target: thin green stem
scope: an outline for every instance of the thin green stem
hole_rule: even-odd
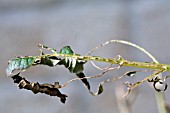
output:
[[[122,66],[127,66],[139,68],[144,68],[151,69],[160,70],[165,69],[166,71],[170,71],[170,65],[168,64],[160,64],[153,62],[150,63],[146,62],[141,62],[129,61],[122,58],[123,59],[121,59],[105,58],[93,56],[81,56],[73,54],[74,55],[68,54],[61,54],[57,53],[53,54],[47,54],[40,56],[37,57],[51,56],[64,57],[69,57],[74,58],[78,60],[87,61],[91,60],[95,61],[108,63],[111,64],[120,64],[121,62]]]

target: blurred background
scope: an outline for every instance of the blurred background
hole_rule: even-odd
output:
[[[128,101],[121,97],[126,89],[123,85],[123,82],[127,81],[136,82],[149,75],[149,73],[143,73],[133,78],[126,77],[113,83],[108,83],[104,85],[104,92],[100,95],[95,97],[90,94],[80,81],[74,81],[60,91],[68,95],[66,102],[66,104],[62,104],[57,97],[51,97],[44,94],[39,94],[35,95],[30,91],[24,90],[20,90],[10,77],[6,77],[5,70],[8,60],[12,59],[16,56],[33,55],[38,55],[39,51],[36,45],[41,43],[60,50],[63,46],[70,45],[75,52],[84,55],[93,48],[111,39],[120,39],[130,41],[143,47],[153,54],[161,63],[170,63],[169,57],[170,57],[169,47],[170,37],[170,0],[0,0],[0,62],[1,66],[0,71],[0,113],[81,113],[123,113],[122,111],[129,111],[132,113],[158,113],[158,111],[155,96],[155,90],[145,83],[140,86],[126,98]],[[37,66],[30,69],[23,73],[23,76],[34,82],[45,83],[53,83],[58,80],[61,84],[77,76],[70,74],[68,70],[63,67],[58,67],[50,68],[46,66]],[[125,59],[146,62],[152,62],[149,58],[140,51],[126,45],[118,44],[111,44],[93,53],[93,55],[98,55],[112,58],[119,54]],[[89,82],[91,83],[92,91],[96,92],[98,84],[102,81],[122,74],[129,70],[134,69],[130,67],[107,73],[105,76],[95,79],[90,79]],[[98,74],[101,72],[89,64],[85,64],[85,74],[89,76]],[[170,89],[168,88],[165,93],[165,101],[170,104],[169,93],[170,95]],[[104,67],[107,64],[97,64]],[[126,107],[121,108],[124,104]],[[129,102],[127,107],[127,102]]]

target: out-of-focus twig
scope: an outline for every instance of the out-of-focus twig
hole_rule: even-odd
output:
[[[131,113],[131,107],[137,96],[137,92],[138,88],[134,89],[128,97],[124,98],[123,99],[123,94],[124,96],[125,92],[122,86],[121,85],[117,85],[115,88],[115,92],[117,103],[119,110],[120,113]]]

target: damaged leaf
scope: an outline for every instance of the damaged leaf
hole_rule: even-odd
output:
[[[81,79],[82,81],[89,91],[90,91],[90,85],[88,81],[86,80],[88,79]],[[84,73],[80,72],[82,73],[77,73],[76,75],[78,76],[76,77],[83,78],[85,77]]]
[[[68,68],[71,73],[76,73],[74,74],[82,72],[84,70],[83,65],[86,63],[83,61],[79,61],[74,58],[67,57],[63,59],[59,62],[59,65],[63,65],[67,68]],[[71,48],[70,46],[66,46],[64,47],[60,50],[60,54],[75,54]]]
[[[54,65],[58,65],[56,64],[61,60],[56,59],[58,58],[54,59],[53,59],[47,56],[43,56],[45,57],[41,57],[40,62],[36,64],[41,64],[50,66],[51,67],[56,66]]]
[[[72,73],[76,73],[74,74],[82,72],[84,69],[83,64],[84,66],[84,62],[79,61],[73,58],[69,58],[67,57],[63,59],[57,64],[62,65],[63,65]]]
[[[103,91],[103,86],[100,84],[99,83],[98,92],[95,94],[97,95],[101,94]]]
[[[90,92],[93,96],[95,96],[101,94],[103,92],[103,88],[102,84],[99,84],[98,89],[96,93]]]
[[[136,72],[137,71],[130,71],[125,74],[126,75],[131,77],[135,76]]]
[[[16,83],[17,83],[19,88],[21,89],[25,89],[30,90],[35,94],[40,93],[44,93],[51,96],[55,96],[59,97],[61,102],[64,103],[65,103],[67,95],[61,93],[58,88],[59,86],[60,85],[56,82],[54,85],[50,84],[39,84],[38,82],[34,83],[29,82],[29,81],[24,78],[20,76],[19,77],[19,73],[17,74],[12,76],[12,78],[15,84]]]
[[[57,81],[54,85],[52,84],[46,84],[32,83],[27,80],[19,75],[20,74],[20,70],[25,70],[32,66],[41,65],[46,65],[52,67],[59,65],[64,65],[70,72],[75,74],[78,78],[80,78],[83,83],[87,88],[89,91],[93,96],[101,94],[103,92],[103,88],[101,84],[99,85],[98,90],[96,93],[91,92],[90,87],[90,85],[84,73],[83,74],[84,67],[83,67],[86,62],[87,61],[77,60],[76,58],[68,57],[61,58],[54,55],[58,53],[56,50],[40,44],[38,46],[41,48],[49,50],[53,52],[55,54],[44,54],[41,50],[41,52],[40,56],[27,56],[14,59],[10,61],[9,60],[8,66],[6,69],[6,74],[9,75],[7,76],[12,75],[11,77],[14,81],[14,83],[17,83],[19,88],[22,89],[24,89],[31,90],[34,94],[39,93],[44,93],[51,96],[56,96],[60,97],[62,103],[65,103],[67,95],[61,93],[58,88],[61,88]],[[69,47],[71,46],[65,46],[60,50],[59,54],[66,54],[73,55],[75,54],[71,48]],[[15,70],[19,70],[19,72],[18,74],[14,74],[13,71]],[[78,55],[77,53],[76,55]]]

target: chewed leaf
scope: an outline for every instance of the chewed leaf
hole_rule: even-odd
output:
[[[23,70],[29,68],[34,62],[36,58],[37,57],[27,57],[23,58],[19,58],[13,59],[11,62],[10,60],[7,69],[6,67],[6,72],[7,76],[11,75],[14,70]]]
[[[86,80],[88,79],[82,79],[82,81],[89,91],[91,92],[90,89],[90,85],[88,81]],[[84,78],[85,76],[83,72],[75,74],[80,78]]]
[[[53,59],[52,61],[49,57],[45,56],[46,57],[41,57],[41,61],[40,64],[47,65],[53,67],[54,66]]]
[[[58,65],[63,65],[72,73],[76,73],[74,74],[82,72],[84,69],[83,64],[84,66],[85,62],[82,62],[77,60],[73,58],[67,58],[67,57],[63,59],[59,62],[58,61]]]
[[[61,60],[58,64],[60,65],[64,65],[67,69],[68,68],[71,73],[75,73],[76,74],[82,72],[84,70],[83,65],[87,62],[81,61],[79,61],[74,58],[66,57],[65,58]],[[64,47],[60,50],[60,54],[74,54],[74,53],[70,46],[66,46]]]
[[[98,90],[97,93],[93,94],[95,96],[101,94],[103,92],[103,88],[102,84],[99,84]]]
[[[102,84],[99,84],[98,89],[96,93],[94,93],[90,91],[90,93],[94,96],[100,95],[103,91],[104,90]]]
[[[125,74],[126,75],[131,77],[135,76],[136,72],[137,71],[130,71]]]

